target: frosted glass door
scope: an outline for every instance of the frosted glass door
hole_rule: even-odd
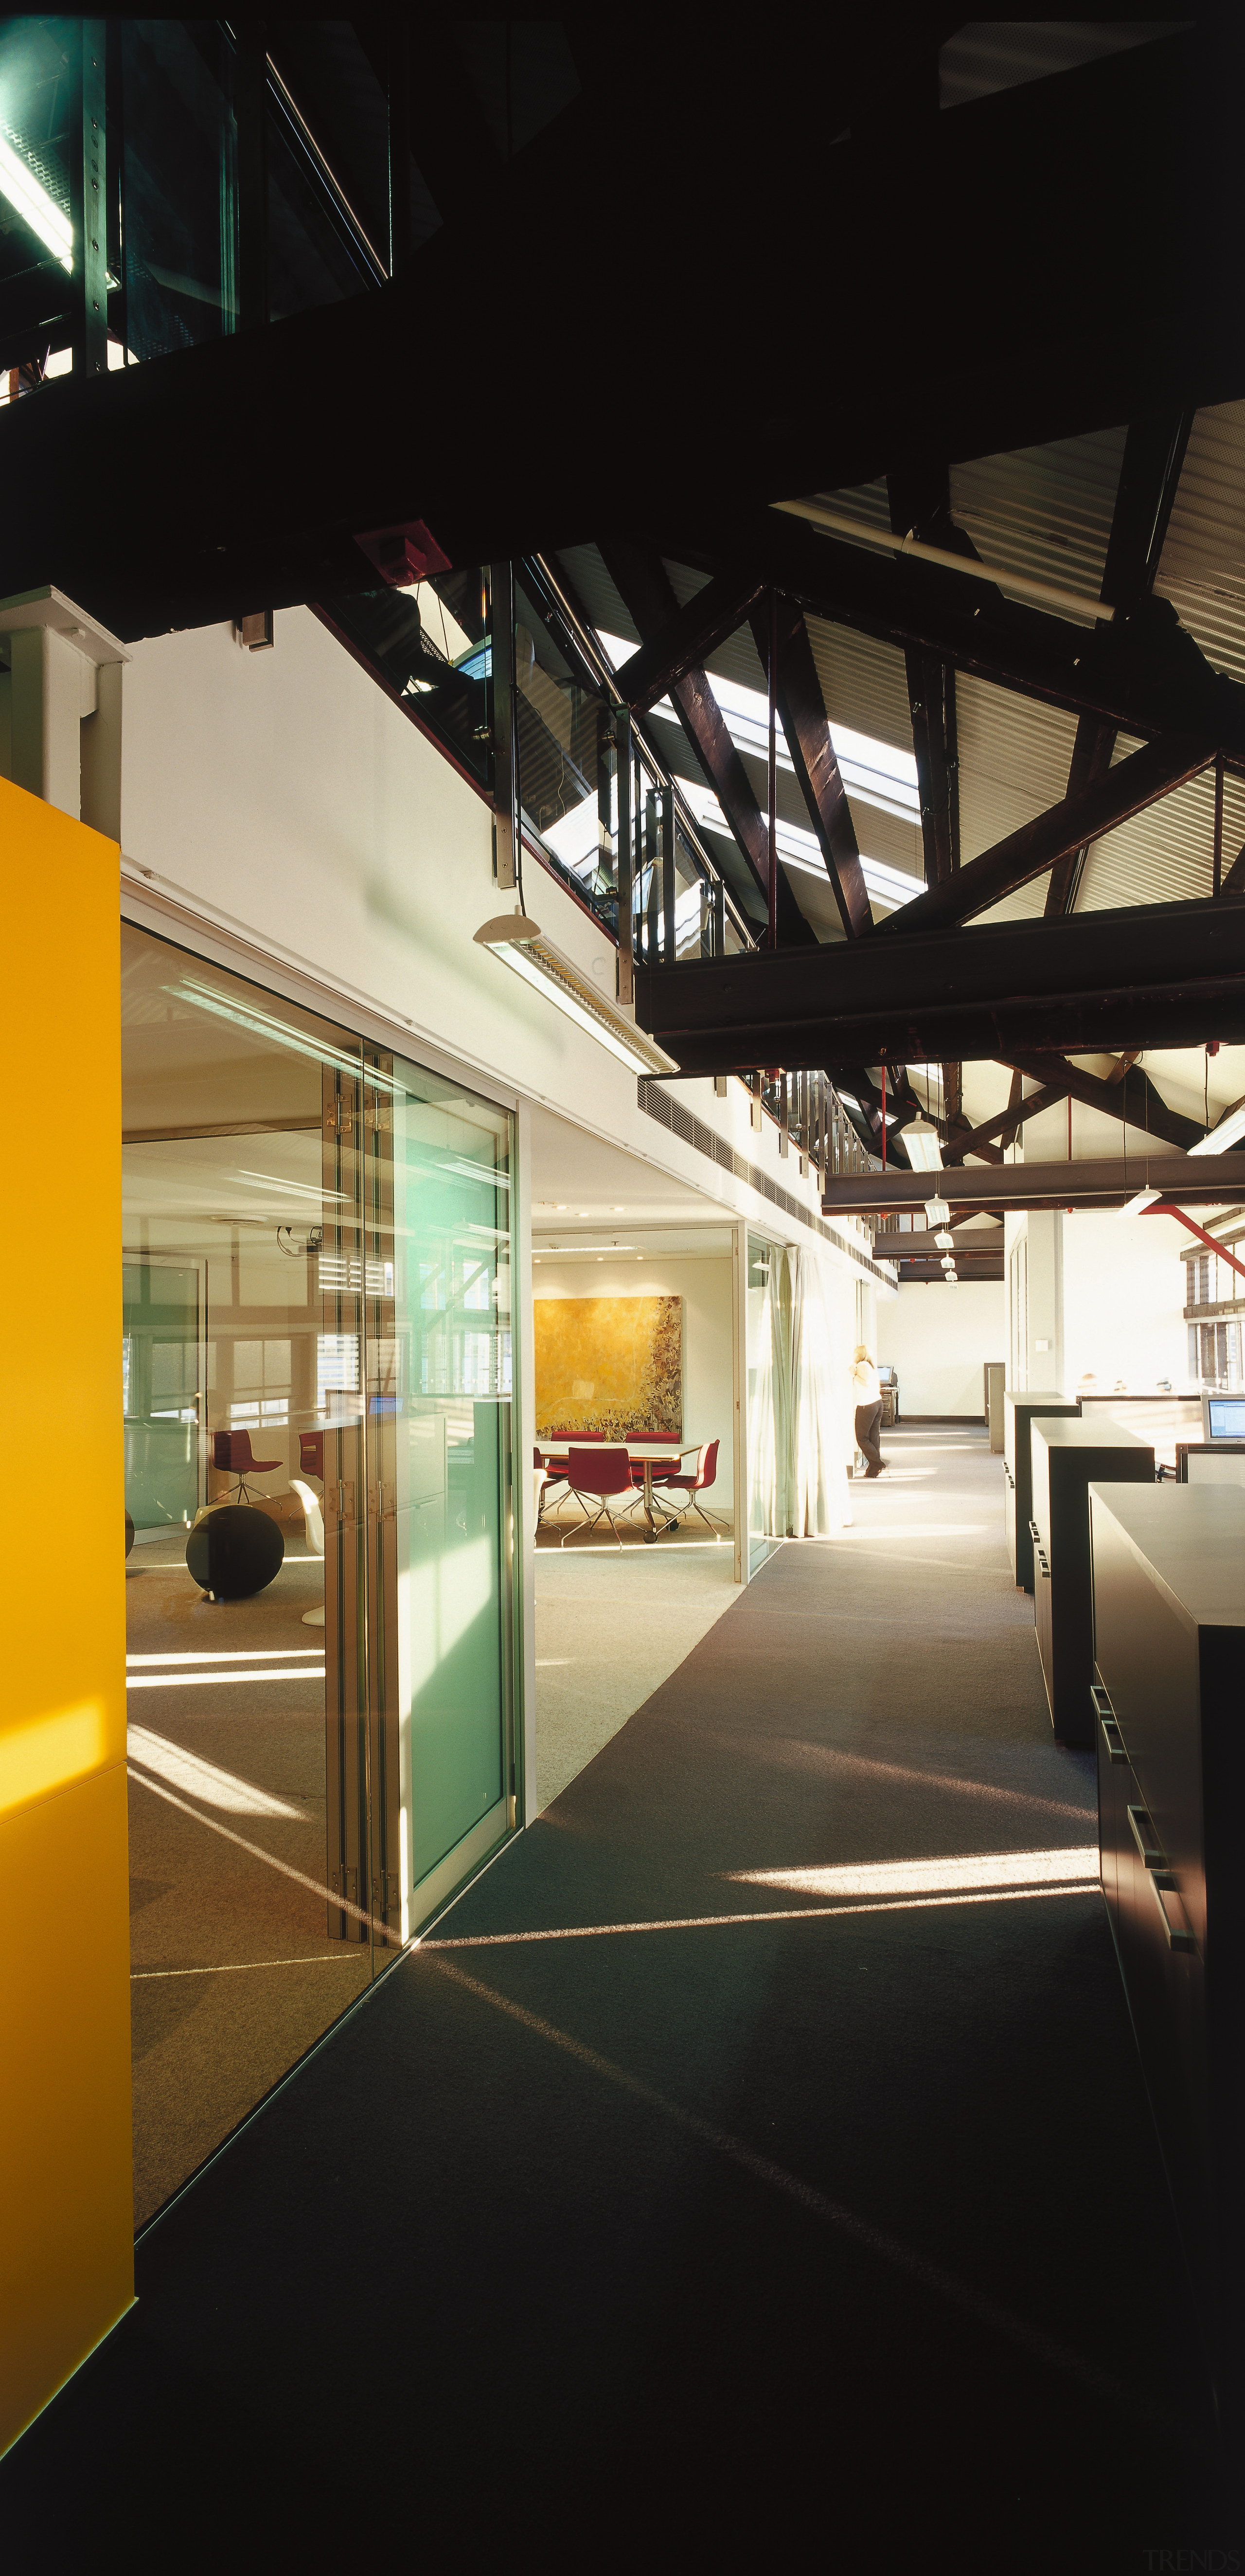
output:
[[[405,1939],[513,1823],[510,1663],[510,1123],[507,1116],[451,1084],[388,1056],[369,1054],[365,1127],[365,1269],[368,1343],[369,1609],[373,1799],[374,1905],[395,1940]]]

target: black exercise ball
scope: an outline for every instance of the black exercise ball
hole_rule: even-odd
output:
[[[134,1544],[135,1532],[134,1523],[127,1509],[125,1513],[125,1556],[127,1560]]]
[[[218,1601],[250,1598],[271,1583],[283,1563],[284,1542],[280,1528],[269,1515],[252,1506],[231,1504],[211,1510],[192,1528],[186,1544],[186,1563],[193,1580]]]

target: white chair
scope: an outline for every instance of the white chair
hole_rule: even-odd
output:
[[[291,1489],[298,1495],[304,1511],[306,1534],[312,1554],[323,1560],[325,1550],[325,1534],[321,1504],[311,1487],[301,1479],[291,1478]],[[302,1624],[324,1627],[326,1620],[326,1605],[322,1602],[302,1615]]]

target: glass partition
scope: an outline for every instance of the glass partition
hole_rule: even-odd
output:
[[[369,1061],[365,1176],[372,1530],[369,1618],[373,1647],[376,1881],[389,1938],[403,1938],[504,1833],[513,1814],[509,1673],[497,1643],[509,1634],[510,1328],[509,1118],[460,1089],[390,1056]]]
[[[137,928],[123,927],[123,1405],[125,1437],[136,2214],[150,2216],[512,1825],[509,1233],[510,1122],[507,1115]]]

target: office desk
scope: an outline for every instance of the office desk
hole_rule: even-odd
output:
[[[1245,1919],[1240,1862],[1240,1821],[1245,1805],[1245,1492],[1168,1483],[1154,1487],[1090,1487],[1095,1637],[1094,1707],[1102,1884],[1152,2112],[1203,2321],[1225,2429],[1237,2450],[1245,2434],[1245,2240],[1241,2217],[1241,2178],[1245,2170],[1245,2093],[1240,2082],[1242,2009],[1245,2002]]]

